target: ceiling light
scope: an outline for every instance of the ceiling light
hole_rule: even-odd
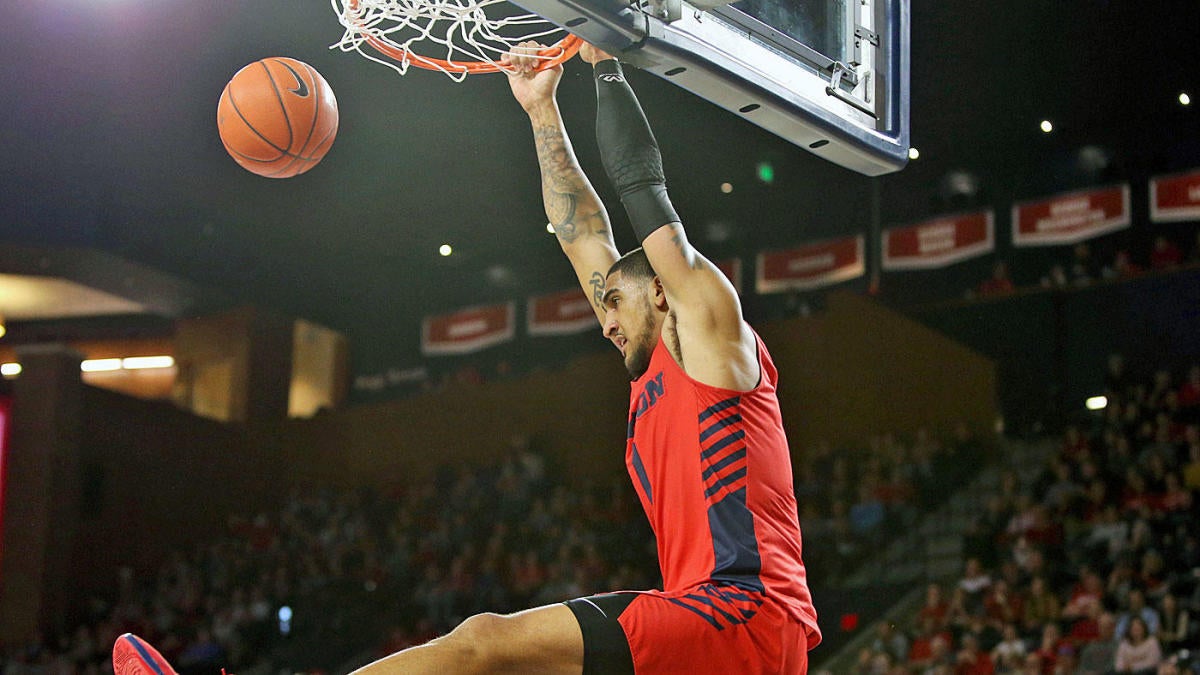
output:
[[[92,359],[83,361],[80,366],[81,371],[86,372],[104,372],[120,370],[122,367],[122,359],[118,358],[108,358],[106,359]]]
[[[553,225],[554,224],[548,223],[546,225],[546,231],[551,234],[555,234],[555,229]]]
[[[22,370],[20,363],[11,362],[0,364],[0,375],[7,377],[14,377],[20,374]]]
[[[733,187],[731,183],[727,182],[723,182],[720,186],[721,192],[725,194],[729,194],[733,191]]]
[[[439,247],[439,254],[444,257],[450,256],[453,251],[452,247],[448,244],[444,244]]]
[[[1186,92],[1181,92],[1178,97],[1179,103],[1184,106],[1188,106],[1191,104],[1191,100],[1190,95]]]
[[[1048,120],[1043,120],[1040,124],[1040,130],[1047,134],[1052,132],[1054,128],[1053,124]]]
[[[911,160],[917,160],[920,156],[920,152],[918,148],[914,147],[910,147],[908,151],[908,158]]]
[[[122,367],[127,370],[172,368],[175,364],[173,357],[169,356],[144,356],[142,357],[130,357],[122,359]]]

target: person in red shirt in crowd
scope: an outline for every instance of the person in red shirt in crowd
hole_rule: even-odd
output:
[[[1060,650],[1064,647],[1071,647],[1070,643],[1063,638],[1057,623],[1048,623],[1043,626],[1040,643],[1034,653],[1040,657],[1043,675],[1053,675],[1059,658]]]
[[[995,670],[993,661],[988,653],[980,649],[977,638],[969,634],[963,636],[961,649],[957,652],[954,670],[954,675],[992,675]]]
[[[1084,458],[1090,456],[1090,442],[1086,435],[1081,432],[1080,428],[1076,425],[1070,425],[1065,429],[1061,450],[1061,454],[1062,458],[1072,464],[1076,464]]]
[[[993,582],[984,598],[984,615],[987,621],[998,629],[1002,628],[1006,624],[1016,621],[1022,616],[1022,599],[1018,594],[1011,592],[1007,582],[1002,579],[998,579]]]
[[[918,617],[917,632],[910,646],[908,654],[908,663],[911,669],[917,672],[935,665],[939,660],[944,660],[949,651],[953,638],[951,633],[929,616]]]
[[[1177,402],[1180,408],[1195,408],[1200,407],[1200,364],[1194,364],[1189,369],[1187,377],[1177,390]]]
[[[1009,276],[1007,265],[1003,260],[997,260],[993,266],[992,275],[980,283],[976,290],[977,294],[982,297],[1005,295],[1012,293],[1015,289],[1014,284]]]
[[[1099,575],[1089,568],[1085,568],[1080,571],[1080,578],[1073,588],[1067,603],[1063,609],[1061,617],[1069,619],[1086,616],[1089,611],[1089,606],[1093,604],[1098,605],[1102,603],[1104,591],[1103,581]]]
[[[1133,278],[1141,274],[1143,270],[1137,264],[1133,262],[1129,253],[1124,250],[1120,250],[1115,255],[1112,265],[1104,270],[1104,275],[1107,279],[1124,280]]]
[[[942,587],[936,583],[930,583],[927,587],[924,602],[916,617],[918,625],[924,625],[925,620],[932,620],[935,627],[943,627],[946,621],[950,605],[944,594]]]
[[[1090,603],[1086,607],[1084,616],[1071,623],[1066,640],[1078,647],[1094,641],[1100,637],[1100,618],[1104,611],[1101,603]]]
[[[1144,508],[1153,510],[1157,507],[1158,501],[1157,496],[1149,492],[1145,476],[1135,467],[1130,466],[1126,471],[1124,483],[1121,493],[1121,506],[1124,513],[1136,513]]]
[[[1179,248],[1173,242],[1163,235],[1160,235],[1155,237],[1150,255],[1150,267],[1155,270],[1165,270],[1174,268],[1180,265],[1183,259],[1183,255]]]

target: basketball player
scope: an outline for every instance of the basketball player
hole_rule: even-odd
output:
[[[763,343],[742,318],[738,296],[723,274],[691,246],[667,195],[658,146],[618,61],[588,45],[580,53],[594,68],[598,103],[597,136],[605,169],[617,190],[643,247],[618,257],[605,210],[577,163],[554,97],[563,69],[534,71],[536,45],[527,44],[507,58],[512,93],[529,116],[537,148],[546,214],[607,336],[621,353],[632,380],[626,458],[628,471],[655,533],[665,590],[607,593],[507,615],[484,614],[470,617],[447,635],[372,663],[359,673],[556,673],[609,675],[627,673],[806,674],[808,650],[821,640],[803,566],[789,455],[775,392],[777,372]],[[122,636],[114,653],[114,662],[143,666],[137,672],[162,674],[166,662],[135,636]]]

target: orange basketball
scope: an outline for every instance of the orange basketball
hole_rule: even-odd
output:
[[[254,62],[239,70],[225,87],[218,104],[217,121],[220,136],[227,151],[242,167],[258,175],[273,178],[288,178],[305,172],[317,164],[329,150],[335,138],[339,119],[336,97],[324,78],[311,66],[292,58],[276,57]]]

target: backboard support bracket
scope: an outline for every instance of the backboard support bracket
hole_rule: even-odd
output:
[[[869,115],[873,118],[877,118],[877,115],[873,108],[853,95],[845,93],[841,88],[841,81],[844,76],[853,72],[844,63],[834,61],[830,83],[825,89],[826,94],[835,98]]]
[[[660,20],[669,23],[679,20],[682,16],[682,4],[681,0],[648,0],[648,5],[651,15]]]

